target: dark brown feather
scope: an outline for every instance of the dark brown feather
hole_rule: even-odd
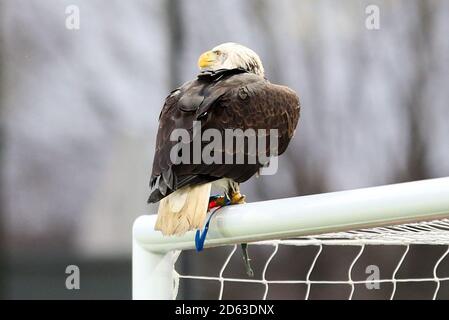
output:
[[[300,111],[299,99],[295,92],[287,87],[272,84],[264,78],[240,69],[235,69],[201,73],[196,80],[188,82],[171,93],[167,98],[160,115],[159,127],[156,142],[156,147],[150,184],[154,189],[148,201],[156,202],[176,190],[185,186],[209,182],[222,178],[229,178],[240,183],[247,180],[256,173],[263,165],[258,162],[250,165],[247,158],[249,150],[246,142],[243,149],[236,149],[235,142],[232,150],[225,150],[235,158],[239,154],[246,157],[244,164],[173,164],[170,159],[170,151],[179,141],[170,141],[170,135],[175,128],[183,128],[189,130],[192,138],[193,121],[201,121],[201,131],[212,128],[221,131],[223,138],[225,129],[265,129],[269,133],[269,129],[277,129],[279,134],[278,147],[278,155],[282,154],[286,149],[295,131],[299,117]],[[257,150],[259,152],[266,151],[270,156],[274,155],[267,142],[267,150]],[[220,156],[224,163],[225,146],[224,141]]]

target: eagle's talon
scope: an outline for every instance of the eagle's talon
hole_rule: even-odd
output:
[[[239,193],[241,192],[237,192],[233,194],[232,195],[231,199],[231,203],[232,205],[239,204],[243,204],[247,202],[245,202],[246,196],[241,194]]]

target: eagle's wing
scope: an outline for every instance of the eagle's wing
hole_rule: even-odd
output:
[[[149,198],[149,202],[156,202],[176,190],[185,186],[213,181],[224,177],[232,179],[237,182],[244,182],[257,172],[263,164],[259,163],[253,164],[220,164],[173,164],[170,159],[170,151],[179,141],[170,141],[171,132],[177,128],[183,128],[192,132],[193,121],[201,121],[201,130],[218,129],[225,138],[224,129],[255,129],[263,129],[269,134],[271,129],[278,129],[278,146],[276,154],[280,155],[285,151],[295,131],[300,112],[299,99],[293,90],[286,87],[272,84],[261,77],[237,69],[223,71],[199,76],[196,80],[187,83],[170,94],[167,98],[161,113],[151,180],[151,187],[157,186]],[[224,140],[221,152],[231,154],[235,157],[239,152],[248,153],[246,146],[243,150],[237,148],[234,143],[232,150],[224,150]],[[267,143],[266,154],[273,155],[272,151],[267,149],[271,146]]]

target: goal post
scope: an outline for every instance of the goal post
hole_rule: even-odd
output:
[[[346,241],[355,241],[348,238],[347,232],[370,228],[376,228],[449,218],[449,178],[439,178],[398,184],[283,199],[257,202],[225,207],[212,217],[208,234],[204,248],[234,244],[260,242],[310,236],[316,236],[332,233],[331,241],[342,244]],[[170,237],[163,237],[161,233],[154,230],[156,215],[145,215],[137,218],[133,227],[133,299],[172,299],[174,290],[177,284],[175,277],[174,266],[176,258],[175,250],[190,250],[195,248],[195,232],[189,232],[182,236]],[[387,240],[403,242],[400,237],[394,236],[409,231],[403,228],[386,234],[383,240],[383,231],[375,232],[377,237],[359,235],[356,239],[359,243],[376,243],[383,244]],[[449,245],[449,230],[444,230],[444,235],[439,243]],[[438,225],[426,227],[431,231],[438,231]],[[425,243],[427,233],[423,232],[420,242]],[[345,236],[338,239],[340,234]],[[287,239],[284,244],[289,244]]]

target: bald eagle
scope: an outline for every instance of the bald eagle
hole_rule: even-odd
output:
[[[160,114],[154,159],[150,183],[152,190],[148,203],[160,202],[155,229],[161,231],[163,235],[181,235],[188,231],[202,228],[209,208],[209,200],[212,184],[223,189],[225,198],[230,200],[231,204],[243,203],[245,198],[240,193],[239,184],[248,180],[268,163],[259,160],[263,150],[270,156],[279,155],[285,151],[295,131],[300,113],[299,99],[295,92],[287,87],[270,83],[264,76],[264,68],[258,55],[247,47],[234,43],[224,43],[202,54],[198,61],[200,72],[196,79],[186,83],[169,94]],[[252,128],[257,136],[264,134],[264,139],[268,140],[273,128],[277,133],[277,150],[273,151],[271,144],[267,143],[262,147],[259,143],[253,149],[247,141],[242,145],[221,143],[213,151],[213,158],[223,160],[210,163],[192,161],[196,154],[203,154],[208,142],[201,140],[200,149],[194,150],[195,122],[200,124],[199,134],[211,129],[224,135],[228,129],[245,131]],[[185,129],[189,134],[187,141],[182,141],[183,145],[192,147],[184,150],[190,151],[191,155],[179,154],[180,139],[173,139],[173,132],[177,129]],[[229,157],[233,160],[243,155],[244,163],[226,162],[222,159]],[[179,163],[172,155],[189,160]],[[256,154],[257,161],[248,161],[251,154]]]

